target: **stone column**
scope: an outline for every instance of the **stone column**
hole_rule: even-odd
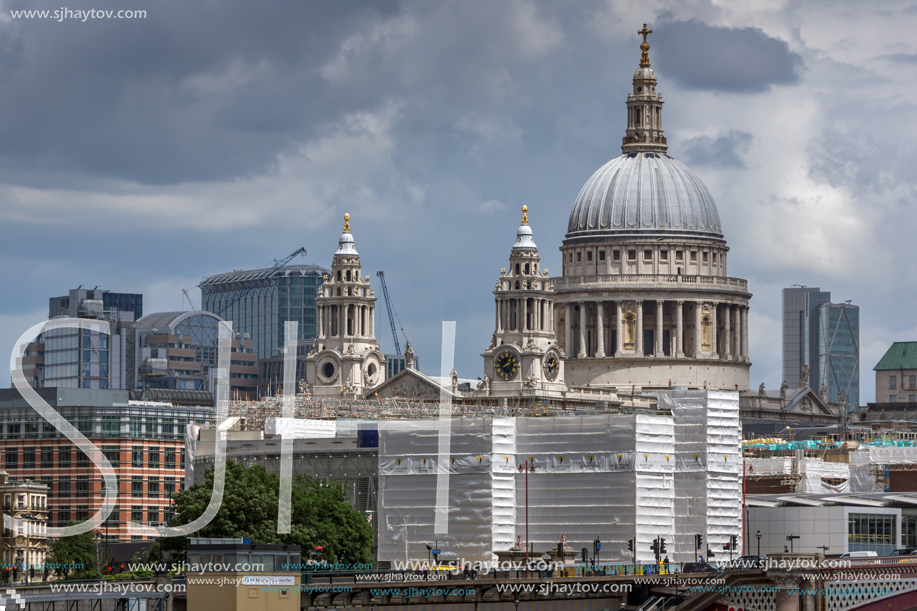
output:
[[[724,304],[724,347],[723,358],[726,360],[731,360],[732,347],[731,345],[732,341],[731,324],[731,304]]]
[[[615,357],[620,357],[623,350],[623,324],[622,307],[620,301],[615,301],[616,309],[616,327],[615,325],[616,336]]]
[[[374,308],[370,308],[369,317],[369,337],[374,337]]]
[[[322,322],[323,311],[322,313],[323,308],[320,304],[317,307],[317,338],[321,339],[323,337],[322,333],[323,329],[323,320]]]
[[[586,311],[585,302],[579,302],[580,311],[579,332],[579,349],[577,353],[577,358],[586,358],[585,327],[586,329]]]
[[[636,300],[636,315],[637,313],[636,327],[635,348],[637,356],[644,356],[643,347],[644,347],[643,326],[644,322],[643,317],[643,313],[642,300]]]
[[[657,300],[656,315],[655,349],[655,357],[664,357],[663,334],[663,315],[664,309],[662,300]]]
[[[747,362],[749,354],[748,351],[748,324],[749,306],[743,306],[742,309],[743,313],[742,318],[742,354],[743,360]]]
[[[702,335],[701,318],[702,302],[698,301],[694,302],[695,313],[694,344],[693,348],[695,354],[695,358],[700,358],[702,350]]]
[[[717,310],[718,304],[714,302],[711,309],[712,313],[711,319],[712,329],[712,334],[711,349],[714,357],[719,357],[718,340],[718,331]]]
[[[683,316],[683,301],[678,301],[676,304],[676,358],[684,358],[684,339]]]
[[[520,330],[524,332],[528,330],[527,319],[527,299],[523,296],[520,300],[521,322]]]
[[[604,321],[603,303],[601,300],[596,303],[597,310],[596,325],[596,331],[597,339],[595,357],[598,358],[605,358]]]
[[[565,313],[565,356],[568,358],[572,357],[573,353],[572,319],[573,313],[573,304],[569,302],[564,305]]]

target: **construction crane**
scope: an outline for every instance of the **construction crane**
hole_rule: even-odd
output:
[[[197,311],[198,309],[196,305],[193,302],[189,293],[187,289],[183,288],[182,291],[184,297],[187,301],[193,311]]]
[[[275,260],[275,264],[258,276],[249,280],[250,286],[239,294],[233,299],[224,305],[218,310],[213,313],[219,316],[237,302],[267,281],[275,271],[287,265],[291,260],[300,255],[305,256],[307,252],[305,248],[300,248],[281,260]]]
[[[385,281],[384,271],[377,271],[377,277],[379,277],[382,288],[392,332],[396,352],[397,356],[402,354],[396,331],[395,319],[397,315],[391,302]],[[399,317],[398,324],[406,342],[408,341]]]

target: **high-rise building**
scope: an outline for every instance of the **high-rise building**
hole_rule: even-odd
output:
[[[289,265],[276,270],[266,279],[259,281],[270,269],[238,270],[205,278],[200,285],[202,296],[202,309],[216,313],[224,319],[232,322],[234,332],[248,333],[259,360],[280,355],[285,344],[284,325],[286,321],[298,321],[298,339],[310,344],[317,334],[317,313],[315,297],[325,274],[330,274],[329,270],[313,265]]]
[[[796,388],[804,382],[831,403],[840,402],[842,392],[849,411],[856,411],[859,404],[859,308],[848,303],[832,305],[830,292],[824,291],[817,287],[792,287],[783,289],[783,376],[789,387]],[[803,381],[803,367],[808,371]]]
[[[49,298],[49,319],[62,317],[109,322],[110,328],[108,335],[90,328],[68,327],[47,330],[28,347],[26,357],[30,362],[29,378],[34,387],[61,387],[103,389],[125,387],[124,373],[130,328],[142,311],[142,295],[117,293],[104,290],[79,288],[69,291],[69,296]]]
[[[814,368],[816,375],[810,379],[810,386],[814,389],[827,389],[826,400],[830,402],[845,402],[849,411],[857,411],[859,404],[859,307],[848,303],[837,304],[825,303],[818,307]]]

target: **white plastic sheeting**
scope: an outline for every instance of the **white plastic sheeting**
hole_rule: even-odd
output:
[[[265,422],[265,434],[272,435],[279,435],[285,439],[302,439],[331,438],[335,437],[337,424],[335,420],[323,420],[288,418],[278,418],[268,418]]]
[[[556,547],[563,534],[568,548],[592,550],[595,537],[602,539],[601,562],[626,562],[633,559],[626,542],[636,538],[637,562],[652,562],[652,539],[665,537],[671,562],[686,561],[694,557],[693,534],[702,534],[712,549],[721,549],[731,534],[741,535],[741,499],[738,394],[708,391],[659,393],[672,409],[673,415],[645,414],[542,418],[456,418],[451,421],[451,455],[443,458],[442,470],[449,469],[449,534],[434,536],[436,475],[438,467],[438,421],[399,421],[379,422],[379,560],[426,560],[428,543],[469,562],[494,560],[493,551],[510,549],[517,535],[528,536],[538,555]],[[536,469],[527,475],[518,468],[528,460]]]
[[[698,553],[705,557],[708,548],[720,557],[729,555],[722,548],[735,534],[738,538],[738,549],[732,551],[733,555],[741,554],[742,540],[742,488],[741,483],[742,461],[738,392],[692,390],[694,391],[669,391],[658,393],[660,407],[672,410],[675,428],[675,450],[678,466],[674,475],[676,509],[674,523],[676,534],[674,552],[669,558],[677,563],[691,561]],[[695,537],[699,533],[703,538],[702,550],[696,550]]]

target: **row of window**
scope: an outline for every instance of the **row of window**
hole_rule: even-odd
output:
[[[88,506],[76,506],[75,511],[67,510],[61,510],[57,512],[57,525],[61,527],[65,526],[72,522],[79,522],[88,519],[90,514]],[[174,517],[174,510],[166,509],[161,514],[158,508],[147,508],[146,512],[147,516],[146,522],[150,525],[157,526],[170,523]],[[117,506],[103,525],[108,528],[117,528],[121,521],[120,516],[122,512]],[[131,506],[130,521],[144,523],[144,506]],[[159,520],[162,515],[162,521]]]
[[[147,462],[144,461],[144,451],[142,447],[136,446],[131,451],[131,466],[136,467],[163,468],[183,468],[185,457],[183,450],[179,451],[175,448],[166,448],[161,453],[159,448],[148,448],[147,453]],[[54,468],[54,447],[45,447],[38,450],[34,447],[24,447],[21,454],[22,460],[21,464],[22,468],[36,468],[36,458],[40,458],[41,468]],[[58,450],[58,468],[69,468],[73,466],[74,453],[76,467],[88,467],[90,463],[88,456],[79,449],[61,446]],[[102,453],[114,467],[120,466],[120,448],[116,446],[102,446]],[[19,468],[19,448],[7,447],[5,451],[5,464],[7,468]]]
[[[712,264],[717,265],[717,252],[709,253],[705,251],[701,253],[703,263],[708,263],[710,255],[712,255]],[[637,249],[629,249],[627,252],[627,261],[637,261]],[[653,261],[653,249],[644,249],[643,254],[644,261]],[[675,262],[684,262],[684,251],[680,250],[675,250]],[[659,251],[659,256],[661,261],[669,261],[669,251],[664,249]],[[615,248],[612,252],[612,261],[620,261],[622,251]],[[698,262],[698,251],[693,250],[689,252],[690,262]],[[598,261],[606,261],[606,250],[598,250]],[[586,250],[586,261],[590,263],[593,259],[593,254],[591,250]],[[581,262],[582,258],[582,252],[575,252],[576,262]],[[569,262],[573,263],[574,253],[569,253]]]
[[[908,397],[908,403],[917,403],[917,394],[909,394]],[[897,395],[889,395],[889,403],[896,404],[898,399]]]
[[[143,476],[131,476],[131,497],[142,497],[146,494],[151,497],[157,497],[161,494],[172,495],[183,485],[183,478],[166,477],[161,480],[158,476],[150,476],[145,482]],[[83,497],[88,497],[90,491],[89,476],[81,475],[72,480],[70,476],[58,476],[57,481],[56,498]],[[41,483],[49,487],[48,496],[55,499],[54,481],[49,479],[42,478]]]
[[[909,384],[908,388],[913,389],[917,389],[917,375],[909,375]],[[897,389],[897,375],[889,375],[889,389]],[[903,383],[903,378],[902,381],[902,388],[904,388]]]

